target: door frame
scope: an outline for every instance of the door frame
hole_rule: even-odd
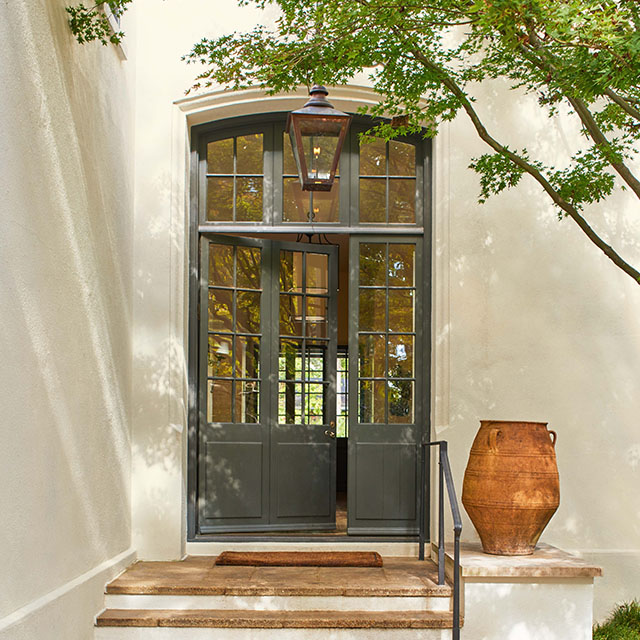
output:
[[[417,221],[422,214],[422,225],[367,225],[356,222],[352,210],[349,218],[350,222],[333,225],[284,224],[280,225],[266,224],[268,218],[260,223],[218,223],[216,227],[200,222],[199,212],[201,189],[200,181],[202,164],[205,160],[201,150],[203,139],[218,131],[230,131],[229,127],[252,127],[256,123],[276,123],[282,119],[283,112],[275,112],[222,119],[213,119],[206,124],[198,124],[190,129],[190,179],[188,191],[190,213],[188,227],[188,260],[184,266],[188,276],[188,295],[184,305],[175,310],[180,317],[188,310],[184,324],[187,330],[186,388],[187,392],[187,447],[185,453],[185,469],[187,481],[186,510],[186,538],[188,542],[221,539],[222,534],[199,534],[197,528],[197,471],[199,410],[198,391],[199,269],[199,238],[208,233],[286,234],[301,233],[356,235],[367,234],[383,240],[401,236],[421,237],[424,257],[421,291],[424,303],[423,324],[422,330],[425,337],[422,358],[424,387],[422,396],[423,418],[422,441],[431,441],[431,387],[432,317],[434,310],[432,299],[432,172],[431,141],[424,139],[416,143],[422,159],[417,178],[422,190]],[[429,531],[430,492],[426,490],[426,530]],[[351,197],[350,210],[357,206],[356,201]],[[365,123],[364,117],[356,116],[361,125]],[[353,536],[349,540],[370,539]],[[256,537],[248,533],[245,539]],[[430,478],[429,467],[426,478]],[[290,537],[291,541],[301,539]],[[427,456],[427,466],[431,460]],[[274,206],[268,202],[267,207]]]

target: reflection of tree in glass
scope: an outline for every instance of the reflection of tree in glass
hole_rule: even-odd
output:
[[[369,286],[373,285],[384,286],[386,283],[385,271],[386,272],[386,244],[362,244],[360,248],[360,285],[365,286]]]
[[[235,168],[233,159],[234,137],[209,143],[207,151],[208,171],[219,175],[207,178],[207,219],[213,221],[234,221],[234,204],[235,206],[235,221],[258,221],[262,220],[263,198],[263,145],[262,134],[245,135],[235,138]],[[235,186],[235,203],[234,200],[234,184]]]
[[[389,379],[389,386],[388,396],[389,406],[389,415],[398,417],[410,416],[412,404],[412,382],[408,380]],[[390,370],[391,378],[401,378],[411,376],[411,372],[401,365],[397,364]]]
[[[236,179],[236,221],[260,221],[262,217],[263,185],[261,177],[240,177]]]

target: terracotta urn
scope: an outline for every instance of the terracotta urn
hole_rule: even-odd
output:
[[[559,506],[559,480],[555,452],[556,432],[547,429],[547,423],[483,420],[471,449],[463,483],[462,502],[481,539],[483,549],[486,553],[500,555],[531,555],[542,532]]]

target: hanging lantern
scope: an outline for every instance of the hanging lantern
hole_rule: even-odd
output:
[[[290,113],[287,122],[287,130],[291,139],[291,144],[299,174],[302,189],[306,191],[331,191],[341,151],[352,116],[335,109],[327,100],[328,91],[324,86],[314,85],[310,91],[310,99],[302,108]]]

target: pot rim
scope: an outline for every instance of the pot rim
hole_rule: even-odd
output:
[[[487,423],[510,424],[532,424],[543,425],[547,426],[549,423],[546,421],[541,421],[519,420],[505,420],[481,419],[480,423]]]

